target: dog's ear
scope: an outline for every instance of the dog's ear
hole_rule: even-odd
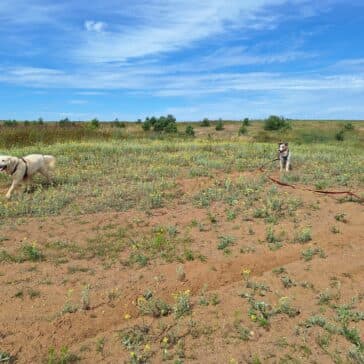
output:
[[[16,157],[8,157],[8,163],[7,163],[10,168],[16,167],[15,166],[18,161],[18,158]]]
[[[288,143],[286,141],[285,146],[288,146]]]

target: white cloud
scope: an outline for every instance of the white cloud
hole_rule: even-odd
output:
[[[106,24],[102,22],[98,22],[90,20],[86,20],[88,21],[85,21],[84,26],[87,31],[94,32],[100,32],[104,30],[106,26]]]
[[[156,55],[192,46],[198,41],[223,34],[229,29],[236,31],[246,31],[254,29],[260,29],[274,26],[278,17],[270,14],[265,10],[267,6],[282,5],[286,0],[232,0],[228,2],[219,0],[178,0],[173,2],[166,0],[150,0],[129,3],[124,7],[113,7],[113,14],[120,14],[121,19],[130,16],[130,22],[127,26],[122,23],[114,22],[112,30],[98,34],[86,34],[79,47],[74,51],[74,55],[84,62],[109,62],[124,61],[131,58]],[[294,4],[301,0],[293,0]]]

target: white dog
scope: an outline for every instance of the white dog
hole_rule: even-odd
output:
[[[284,169],[288,172],[291,167],[291,154],[288,147],[288,143],[278,143],[279,148],[278,149],[278,157],[280,165],[280,171],[283,171]]]
[[[30,181],[32,176],[38,172],[45,176],[49,182],[50,178],[49,170],[54,169],[56,160],[53,156],[49,155],[31,154],[33,155],[28,155],[22,158],[20,158],[9,156],[0,156],[0,172],[4,172],[11,176],[13,180],[11,185],[9,189],[6,194],[6,198],[10,198],[13,191],[21,182],[26,181]]]

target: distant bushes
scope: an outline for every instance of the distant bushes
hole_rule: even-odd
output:
[[[240,127],[238,133],[239,137],[240,135],[244,135],[247,134],[248,129],[247,128],[245,124],[244,126],[244,122]]]
[[[154,117],[154,116],[150,118],[148,116],[142,124],[143,131],[147,131],[151,130],[158,132],[173,133],[177,133],[177,129],[176,120],[174,116],[172,115],[168,115],[166,116],[162,116],[158,118]]]
[[[201,126],[204,127],[209,127],[211,124],[208,118],[204,118],[201,123]]]
[[[191,136],[195,136],[194,127],[193,129],[192,125],[189,125],[187,126],[185,131],[186,135]]]
[[[264,121],[264,129],[267,130],[271,131],[285,129],[289,129],[290,127],[290,125],[287,120],[283,117],[275,116],[276,115],[272,115]]]
[[[215,127],[216,130],[218,131],[222,131],[224,128],[223,122],[220,118],[217,122],[216,126]]]
[[[100,127],[100,123],[98,119],[96,118],[95,118],[91,120],[89,125],[91,126],[89,127],[96,129]]]
[[[59,123],[45,123],[42,125],[33,122],[25,125],[19,125],[16,127],[7,127],[3,125],[0,126],[0,148],[8,148],[16,146],[25,146],[39,144],[51,144],[59,142],[77,141],[94,139],[107,140],[119,137],[118,135],[114,135],[111,128],[91,128],[85,123],[70,124],[74,127],[64,127],[59,125]]]
[[[250,121],[249,118],[244,118],[243,123],[244,126],[249,126],[250,125]]]

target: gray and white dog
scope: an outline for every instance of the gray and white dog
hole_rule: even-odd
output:
[[[288,147],[288,143],[284,142],[285,143],[281,142],[282,143],[278,143],[279,148],[278,149],[278,157],[280,165],[280,171],[283,171],[284,169],[288,172],[290,170],[291,166],[291,152],[290,152]]]

